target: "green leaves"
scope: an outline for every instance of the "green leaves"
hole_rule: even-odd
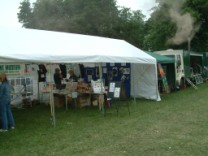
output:
[[[145,15],[142,15],[140,11],[134,11],[134,12],[127,8],[117,8],[115,0],[90,0],[86,1],[82,0],[37,0],[34,4],[32,9],[29,0],[20,3],[20,11],[18,14],[19,22],[23,23],[23,27],[39,29],[51,30],[68,32],[100,36],[123,39],[137,46],[141,47],[143,43],[144,31],[144,26],[145,24],[143,19]]]
[[[20,8],[19,6],[20,12],[16,15],[18,15],[19,22],[22,23],[23,23],[23,27],[31,27],[31,26],[33,22],[33,18],[31,5],[29,1],[30,0],[24,0],[24,1],[20,3]]]
[[[142,49],[154,51],[170,48],[178,48],[186,50],[187,46],[188,38],[191,38],[191,49],[195,51],[208,51],[208,11],[207,13],[208,5],[208,0],[183,0],[179,1],[165,0],[158,0],[159,5],[155,8],[150,18],[146,21],[144,21],[144,15],[139,11],[132,11],[131,9],[123,7],[117,7],[116,0],[42,0],[38,0],[31,6],[29,0],[24,0],[20,4],[18,16],[19,22],[23,24],[23,27],[48,30],[61,31],[75,33],[108,37],[126,40],[132,44]]]
[[[155,50],[160,50],[170,48],[176,48],[187,49],[188,38],[192,39],[191,40],[191,50],[198,51],[208,51],[208,35],[207,37],[208,31],[207,25],[208,19],[208,12],[206,11],[208,8],[208,2],[205,0],[186,0],[180,1],[181,2],[168,0],[166,1],[162,0],[158,0],[159,6],[156,8],[151,17],[146,24],[146,30],[147,30],[144,41],[144,48],[148,50],[150,49],[154,51]]]

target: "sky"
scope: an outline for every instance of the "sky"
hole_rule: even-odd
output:
[[[7,27],[21,27],[21,25],[18,21],[17,14],[19,11],[19,4],[24,0],[1,0],[0,11],[0,26]],[[117,0],[117,5],[122,6],[124,6],[129,8],[132,10],[141,10],[143,14],[149,17],[150,13],[151,13],[150,9],[156,5],[155,0]],[[35,0],[30,0],[30,2],[33,2],[37,0]]]
[[[120,6],[124,6],[130,8],[132,9],[130,10],[141,10],[144,15],[148,17],[149,17],[150,13],[151,13],[151,9],[155,6],[156,6],[156,4],[155,0],[117,0],[117,4]]]

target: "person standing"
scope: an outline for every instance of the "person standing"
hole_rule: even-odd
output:
[[[0,87],[0,111],[2,112],[0,112],[2,120],[2,129],[0,129],[0,132],[5,132],[9,129],[8,128],[14,129],[14,127],[15,125],[13,116],[10,105],[11,99],[11,95],[10,97],[11,92],[13,89],[13,88],[8,82],[6,74],[1,74],[0,77],[1,86]]]
[[[75,75],[74,70],[70,69],[69,72],[70,77],[69,78],[70,81],[77,82],[78,81],[78,77]]]
[[[56,89],[62,89],[65,87],[62,85],[62,81],[63,77],[61,73],[59,68],[57,68],[56,67],[54,76],[54,80],[56,87]]]

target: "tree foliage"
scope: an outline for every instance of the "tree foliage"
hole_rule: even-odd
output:
[[[137,11],[132,11],[128,8],[123,7],[120,11],[119,14],[119,20],[117,28],[117,33],[119,37],[120,38],[121,38],[128,41],[132,44],[136,46],[141,48],[143,44],[144,32],[144,28],[145,24],[144,20],[144,16],[139,10]]]
[[[191,41],[191,50],[198,51],[208,51],[208,26],[207,28],[208,20],[208,12],[206,11],[208,8],[208,0],[184,0],[180,1],[164,0],[158,0],[159,4],[155,9],[150,18],[146,23],[146,32],[144,40],[144,48],[148,50],[160,50],[170,48],[179,49],[188,49],[188,42]],[[176,39],[176,38],[182,41],[176,43]],[[174,40],[175,42],[169,42]],[[186,34],[188,31],[188,35]]]
[[[208,0],[180,0],[175,1],[171,0],[157,0],[158,6],[154,8],[153,12],[148,20],[144,22],[144,15],[139,11],[133,11],[125,7],[118,7],[115,0],[38,0],[32,5],[29,0],[25,0],[20,3],[18,18],[23,27],[29,28],[49,30],[77,33],[123,39],[140,48],[146,50],[150,50],[152,51],[170,48],[177,49],[188,49],[188,42],[191,41],[191,50],[198,51],[208,51],[208,11],[207,13],[208,5]]]
[[[29,0],[25,0],[20,3],[20,10],[18,16],[19,22],[23,24],[23,27],[30,28],[49,30],[62,31],[67,32],[84,34],[102,36],[123,39],[137,46],[142,46],[143,42],[144,32],[144,23],[143,16],[140,11],[136,11],[132,12],[129,8],[118,8],[115,0],[87,0],[89,1],[81,0],[37,0],[31,7]]]
[[[26,27],[31,28],[33,24],[32,10],[31,5],[29,1],[30,0],[26,0],[20,3],[20,8],[19,6],[20,12],[18,14],[18,18],[20,23],[23,23],[23,27]]]
[[[25,27],[30,27],[38,29],[52,30],[70,32],[77,33],[102,35],[110,31],[112,24],[114,24],[115,19],[117,16],[117,9],[115,5],[115,1],[111,0],[91,0],[87,1],[79,0],[37,0],[31,10],[28,0],[22,2],[20,7],[20,11],[18,15],[19,20],[23,25]],[[27,16],[27,14],[32,14],[33,18],[31,16]],[[29,25],[24,22],[29,21]]]
[[[196,51],[208,51],[208,26],[207,28],[208,22],[208,1],[206,0],[188,0],[185,5],[184,11],[190,11],[192,14],[196,19],[199,24],[200,22],[200,27],[198,32],[196,34],[192,41],[192,49]]]
[[[152,14],[150,19],[146,22],[145,29],[145,35],[143,45],[144,43],[144,49],[151,51],[155,50],[154,51],[168,48],[168,46],[166,42],[170,36],[172,36],[176,28],[174,24],[174,23],[171,22],[170,19],[169,15],[166,13],[168,10],[167,6],[161,6],[157,8],[156,9]]]

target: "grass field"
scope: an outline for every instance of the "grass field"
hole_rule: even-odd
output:
[[[0,133],[0,156],[88,156],[208,156],[208,83],[200,84],[198,90],[195,90],[191,87],[171,94],[161,95],[162,101],[159,102],[148,100],[137,99],[136,103],[131,103],[131,115],[128,114],[127,108],[122,107],[117,117],[114,107],[109,109],[105,117],[96,107],[77,109],[71,109],[67,111],[63,108],[56,109],[56,125],[55,129],[51,124],[50,117],[50,110],[48,106],[40,105],[30,108],[25,109],[13,110],[17,128],[6,133]]]

